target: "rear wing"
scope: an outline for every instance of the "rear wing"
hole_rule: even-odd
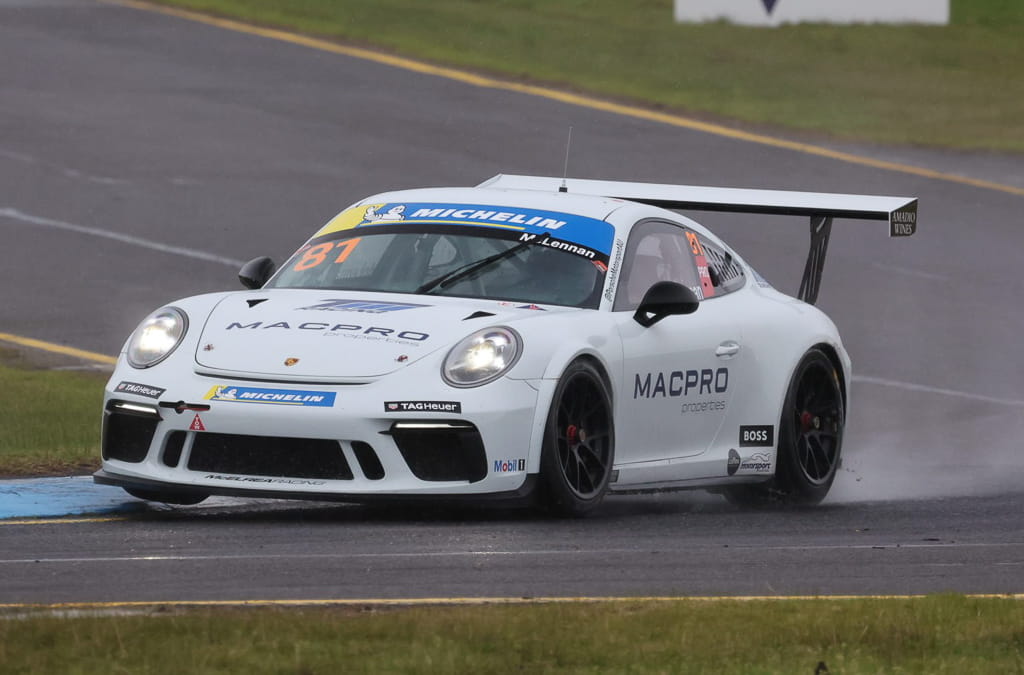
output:
[[[809,216],[811,243],[798,297],[811,305],[817,300],[833,218],[843,218],[887,221],[890,237],[907,237],[917,232],[917,198],[693,186],[498,174],[477,187],[521,190],[556,191],[621,199],[670,209],[778,215]]]

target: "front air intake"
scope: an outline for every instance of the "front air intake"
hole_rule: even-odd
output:
[[[117,401],[111,401],[104,412],[102,428],[102,457],[106,460],[117,460],[134,463],[142,462],[146,457],[160,418],[156,410],[148,406],[137,406]]]
[[[255,436],[198,432],[195,436],[187,467],[193,471],[261,476],[334,480],[351,480],[353,475],[339,443],[334,440]]]
[[[448,481],[462,481],[475,482],[484,479],[487,474],[486,454],[479,432],[471,423],[460,421],[449,422],[433,420],[416,421],[406,420],[394,423],[388,432],[393,438],[403,458],[414,475],[421,480],[441,482]]]

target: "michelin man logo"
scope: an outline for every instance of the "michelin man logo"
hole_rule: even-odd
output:
[[[226,386],[219,386],[214,394],[212,398],[220,400],[235,400],[237,396],[237,389],[233,388],[229,388]]]
[[[377,213],[377,206],[372,206],[368,207],[364,215],[364,220],[369,222],[390,221],[399,221],[404,219],[405,205],[397,205],[392,207],[383,213]]]

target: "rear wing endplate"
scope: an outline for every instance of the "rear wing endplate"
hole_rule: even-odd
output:
[[[676,210],[690,210],[778,215],[806,216],[810,218],[811,244],[798,297],[812,305],[817,299],[833,218],[843,218],[887,221],[890,237],[907,237],[917,232],[917,198],[693,186],[498,174],[477,187],[523,190],[554,191],[621,199]]]

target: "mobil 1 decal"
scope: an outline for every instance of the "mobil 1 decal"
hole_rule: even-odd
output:
[[[774,425],[740,425],[739,440],[740,447],[774,447]]]

